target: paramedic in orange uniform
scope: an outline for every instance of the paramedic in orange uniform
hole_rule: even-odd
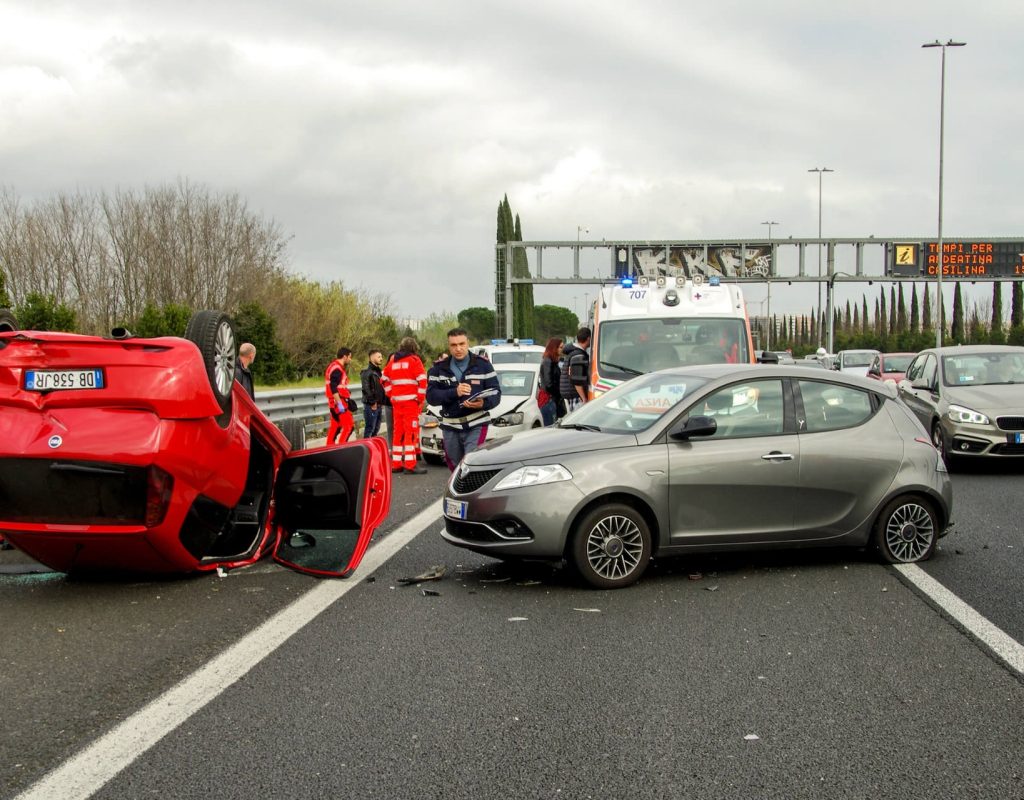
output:
[[[412,337],[406,337],[401,340],[399,351],[392,355],[383,369],[381,381],[384,390],[392,405],[395,431],[392,440],[392,472],[404,472],[408,474],[422,474],[427,472],[426,468],[416,462],[420,451],[419,430],[419,416],[425,401],[427,378],[423,363],[417,354],[417,343]]]

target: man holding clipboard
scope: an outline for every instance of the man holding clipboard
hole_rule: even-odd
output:
[[[449,355],[435,362],[428,373],[426,398],[429,405],[441,406],[441,429],[444,443],[445,457],[450,470],[454,470],[465,454],[478,448],[485,440],[490,416],[488,412],[500,402],[500,385],[493,367],[488,360],[469,352],[468,335],[465,329],[455,328],[447,333]]]

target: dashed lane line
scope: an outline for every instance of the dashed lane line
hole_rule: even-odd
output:
[[[361,582],[358,576],[348,580],[323,581],[198,670],[64,763],[18,796],[17,800],[83,800],[91,796],[163,738],[217,697],[302,628]],[[432,504],[368,549],[357,574],[371,574],[422,531],[433,526],[440,518],[439,506]]]

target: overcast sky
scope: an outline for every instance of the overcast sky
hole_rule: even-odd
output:
[[[822,227],[825,236],[934,237],[937,223],[940,51],[920,44],[952,38],[968,43],[947,53],[944,236],[1013,236],[1024,233],[1024,47],[1024,4],[1018,0],[955,0],[715,2],[509,2],[438,0],[428,3],[237,0],[0,0],[0,183],[30,201],[64,191],[139,188],[187,179],[218,192],[236,192],[288,234],[291,270],[389,294],[402,318],[493,303],[493,255],[497,204],[506,193],[528,240],[582,239],[737,239],[763,237],[771,219],[775,238],[816,236],[818,221],[818,177],[807,169],[825,165]],[[536,289],[536,302],[572,306],[581,289]],[[792,311],[806,289],[777,288],[772,309]],[[747,291],[752,301],[765,295],[760,285]]]

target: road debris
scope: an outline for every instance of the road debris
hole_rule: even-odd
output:
[[[528,621],[528,617],[511,617],[506,621],[513,622],[517,622]]]
[[[601,609],[597,608],[574,608],[573,610],[581,612],[596,613],[601,613]]]
[[[423,588],[421,589],[423,596],[441,596],[440,592],[435,590]]]
[[[744,736],[744,740],[749,741],[757,741],[761,738],[757,735],[755,734],[748,734]]]
[[[446,573],[446,569],[445,565],[435,565],[419,575],[412,577],[401,577],[397,579],[397,582],[403,585],[409,585],[427,581],[438,580],[442,578]]]

